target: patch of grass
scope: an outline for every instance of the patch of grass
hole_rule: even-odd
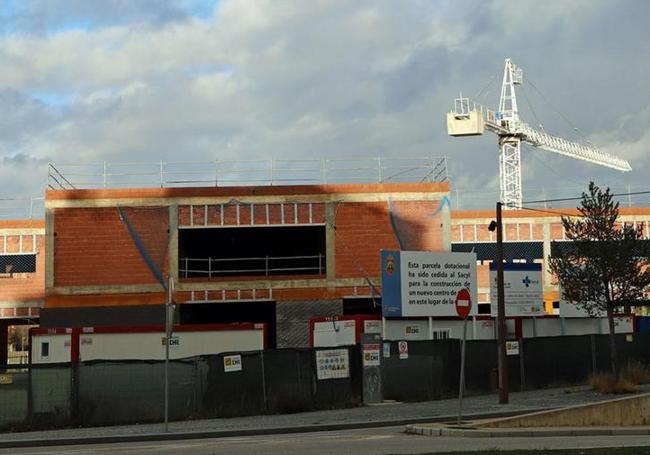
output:
[[[621,376],[617,381],[612,373],[596,373],[589,377],[588,381],[593,390],[599,393],[606,394],[618,394],[633,393],[637,391],[637,388],[635,384]]]
[[[632,361],[623,366],[619,374],[619,380],[616,381],[611,373],[597,373],[590,376],[588,382],[594,391],[601,393],[621,394],[628,393],[633,393],[637,391],[637,385],[650,383],[650,367],[641,361]]]
[[[629,381],[634,384],[645,384],[650,383],[650,368],[644,363],[640,361],[636,360],[628,363],[621,369],[620,376],[622,378]]]

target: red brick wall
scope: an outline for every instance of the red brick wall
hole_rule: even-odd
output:
[[[338,203],[335,209],[336,219],[336,239],[335,250],[337,278],[363,277],[362,269],[370,276],[380,275],[379,264],[379,253],[381,249],[399,249],[399,244],[392,226],[387,202],[375,202],[373,203]],[[442,250],[442,219],[439,213],[435,214],[439,201],[393,201],[392,206],[396,224],[405,250],[428,250],[437,251]]]
[[[72,286],[154,284],[156,280],[138,251],[128,232],[126,224],[121,220],[117,208],[76,208],[56,209],[54,219],[54,282],[55,286]],[[167,253],[169,220],[167,208],[124,208],[125,213],[135,229],[154,263],[161,267],[165,276],[167,272]]]
[[[43,235],[36,235],[36,273],[14,273],[12,277],[0,278],[0,302],[22,302],[36,300],[43,300],[44,296],[45,280],[44,266],[45,260],[44,239]],[[31,250],[32,239],[32,235],[27,235],[23,237],[23,251]],[[10,247],[11,241],[7,244],[7,252],[17,252],[19,248]],[[0,252],[2,252],[2,245],[0,245]],[[18,236],[11,236],[13,237],[18,238]]]

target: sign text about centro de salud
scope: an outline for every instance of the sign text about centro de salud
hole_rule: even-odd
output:
[[[459,291],[466,289],[471,297],[472,309],[470,315],[476,315],[477,302],[476,253],[466,253],[405,251],[393,251],[381,250],[382,298],[383,317],[436,316],[457,316],[456,302]]]
[[[535,263],[503,263],[504,279],[504,290],[505,316],[511,317],[526,316],[540,316],[545,315],[543,297],[542,276],[542,268],[541,264]],[[490,263],[490,270],[491,312],[492,316],[497,316],[497,263]]]

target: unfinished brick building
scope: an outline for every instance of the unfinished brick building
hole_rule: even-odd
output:
[[[131,189],[49,190],[46,194],[46,298],[41,320],[42,327],[55,327],[150,324],[163,322],[166,277],[175,278],[176,321],[186,324],[199,323],[260,322],[268,323],[269,347],[308,346],[310,317],[365,313],[379,313],[379,253],[380,249],[450,250],[451,230],[447,183],[383,183],[318,185]]]
[[[0,220],[0,365],[7,363],[8,328],[14,325],[24,325],[37,323],[44,300],[45,255],[43,250],[45,229],[43,220]]]

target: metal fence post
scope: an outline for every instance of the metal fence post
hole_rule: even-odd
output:
[[[209,257],[208,260],[208,276],[210,280],[211,278],[211,271],[212,273],[211,266],[211,257]]]
[[[260,351],[261,372],[262,386],[263,399],[264,411],[268,411],[268,404],[266,388],[265,369],[264,355],[264,351]]]
[[[107,186],[107,162],[105,161],[103,161],[103,187],[106,188]]]
[[[381,157],[379,157],[377,158],[378,170],[378,183],[382,183],[383,180],[382,171]]]
[[[520,379],[520,391],[526,391],[525,366],[525,360],[524,341],[523,337],[518,339],[519,345]]]

